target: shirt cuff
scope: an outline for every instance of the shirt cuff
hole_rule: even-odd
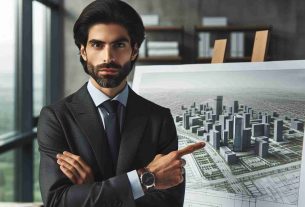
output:
[[[135,200],[143,196],[144,196],[144,194],[139,178],[138,174],[136,170],[134,170],[132,171],[127,173],[128,178],[131,185],[131,189],[132,189],[133,196]]]

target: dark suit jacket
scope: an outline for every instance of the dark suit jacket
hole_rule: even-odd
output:
[[[137,95],[130,88],[126,111],[124,125],[121,138],[121,142],[117,167],[115,172],[109,163],[111,159],[105,133],[100,116],[88,92],[85,84],[80,90],[57,103],[43,108],[40,115],[38,127],[38,139],[40,154],[40,185],[43,201],[46,206],[58,207],[63,206],[73,207],[84,206],[122,206],[126,207],[141,206],[145,207],[154,206],[167,206],[171,207],[183,205],[185,185],[185,182],[175,187],[165,190],[155,190],[148,192],[142,197],[136,200],[133,199],[130,183],[126,173],[135,169],[142,168],[152,161],[156,154],[166,154],[177,149],[178,144],[175,126],[169,110],[153,103]],[[91,184],[74,185],[61,171],[56,161],[56,154],[61,153],[66,150],[81,156],[86,163],[90,165],[94,173],[95,178],[95,182]]]

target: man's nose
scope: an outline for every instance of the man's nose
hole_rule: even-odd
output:
[[[104,49],[102,60],[104,63],[109,63],[114,61],[113,53],[111,49],[111,46],[110,45],[106,45]]]

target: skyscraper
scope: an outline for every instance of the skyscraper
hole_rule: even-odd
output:
[[[226,120],[230,117],[225,115],[220,115],[219,118],[219,122],[221,126],[222,124],[222,128],[225,129],[226,129]]]
[[[242,138],[243,122],[243,118],[240,116],[236,116],[234,117],[233,132],[233,151],[242,151]]]
[[[216,119],[219,120],[219,115],[223,114],[222,113],[223,105],[223,96],[217,96],[216,101]]]
[[[219,149],[220,145],[221,135],[219,131],[215,130],[210,130],[210,142],[213,147],[213,148],[218,149]]]
[[[263,137],[259,137],[255,138],[255,153],[259,156],[263,158],[267,157],[268,153],[269,145],[268,137],[262,136]]]
[[[250,126],[250,114],[249,113],[245,113],[243,114],[244,124],[244,128],[249,128]]]
[[[239,108],[239,104],[238,101],[234,101],[233,112],[234,113],[238,113]]]
[[[190,126],[189,121],[190,115],[186,113],[184,113],[183,122],[183,127],[186,129],[190,129]]]
[[[228,139],[232,139],[233,137],[233,120],[229,119],[231,120],[226,120],[226,128],[224,129],[228,130]]]
[[[245,128],[247,129],[243,129],[242,134],[242,150],[240,151],[245,151],[250,148],[251,144],[251,128]]]
[[[283,120],[277,119],[279,120],[275,120],[274,123],[274,141],[278,142],[283,141]]]

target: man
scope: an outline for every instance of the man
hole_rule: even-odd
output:
[[[75,93],[59,102],[43,108],[40,116],[38,128],[38,141],[41,158],[40,165],[40,182],[42,197],[45,206],[122,206],[126,207],[139,206],[183,206],[185,184],[183,175],[185,162],[181,157],[203,147],[204,143],[197,143],[181,150],[177,151],[177,136],[173,120],[169,110],[153,103],[137,95],[128,87],[126,78],[133,67],[138,55],[138,50],[144,38],[144,26],[137,12],[127,4],[121,1],[102,0],[92,2],[83,11],[74,26],[74,40],[80,51],[80,60],[86,73],[90,75],[89,81]]]

